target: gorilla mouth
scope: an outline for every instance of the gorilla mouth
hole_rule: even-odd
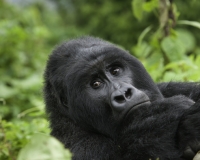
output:
[[[150,100],[146,100],[146,101],[141,102],[137,104],[132,107],[131,107],[130,111],[132,108],[136,109],[140,106],[146,104],[151,104]]]
[[[142,106],[147,106],[148,104],[148,107],[151,103],[150,100],[148,100],[138,103],[135,105],[129,108],[126,112],[124,116],[125,117],[127,117],[129,115],[135,110]]]

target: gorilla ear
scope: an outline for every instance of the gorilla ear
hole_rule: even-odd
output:
[[[59,103],[63,106],[65,107],[63,108],[68,108],[66,96],[64,99],[64,97],[60,97],[59,99]]]
[[[67,103],[68,105],[67,97],[65,93],[65,88],[61,85],[63,85],[63,76],[61,76],[63,72],[63,67],[59,67],[60,63],[59,65],[57,64],[60,59],[56,59],[58,58],[56,57],[61,58],[57,56],[55,57],[50,57],[45,71],[44,76],[45,83],[44,90],[46,105],[49,106],[57,111],[57,110],[62,114],[67,114],[68,112],[68,108]]]
[[[46,83],[45,90],[46,94],[45,92],[46,96],[47,94],[46,101],[50,101],[48,102],[52,104],[49,105],[56,107],[58,107],[57,109],[61,112],[59,113],[66,115],[68,112],[67,97],[64,97],[65,94],[64,94],[62,90],[58,90],[56,89],[61,87],[56,87],[55,85],[50,82],[49,81],[47,85]]]
[[[61,105],[62,107],[65,106],[64,108],[68,108],[67,103],[67,97],[64,97],[65,94],[64,94],[62,90],[59,91],[55,89],[55,86],[52,86],[53,90],[53,95],[56,99],[60,107]]]

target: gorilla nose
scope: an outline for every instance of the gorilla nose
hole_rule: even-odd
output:
[[[114,97],[114,101],[116,101],[118,103],[124,103],[126,101],[123,95],[119,95],[119,96]]]
[[[122,109],[127,105],[129,100],[132,98],[133,92],[132,88],[128,88],[124,87],[126,88],[121,88],[117,90],[114,91],[111,95],[111,103],[113,107],[114,108],[120,111]]]
[[[125,103],[127,99],[130,99],[132,95],[131,89],[127,89],[126,91],[121,93],[120,91],[119,94],[120,95],[113,95],[114,97],[114,101],[115,101],[120,104],[123,103]]]

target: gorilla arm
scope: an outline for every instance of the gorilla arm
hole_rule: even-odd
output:
[[[149,159],[155,160],[157,158],[164,160],[168,159],[173,160],[181,160],[180,156],[183,155],[179,151],[176,141],[176,137],[177,129],[181,117],[187,108],[189,108],[193,103],[191,100],[183,96],[176,96],[164,99],[160,101],[154,102],[149,106],[142,106],[134,111],[131,116],[124,122],[120,142],[121,140],[122,155],[124,160],[134,158],[138,160]]]
[[[187,97],[192,99],[192,100],[196,102],[197,101],[200,99],[200,83],[194,82],[164,82],[166,83],[161,83],[157,84],[157,85],[161,92],[164,96],[165,97],[171,97],[177,95],[183,95]]]
[[[157,84],[157,85],[162,93],[165,97],[170,97],[176,95],[184,95],[190,98],[196,102],[197,102],[194,106],[193,105],[189,111],[190,112],[186,112],[180,122],[179,129],[178,127],[178,132],[179,146],[181,151],[185,150],[184,151],[183,154],[183,158],[190,160],[193,159],[194,155],[200,150],[200,103],[200,83],[194,82],[167,82],[165,83],[161,83]]]

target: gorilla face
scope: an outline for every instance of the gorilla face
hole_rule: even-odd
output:
[[[125,118],[132,115],[131,113],[138,108],[149,105],[154,101],[158,99],[163,99],[157,87],[153,82],[148,74],[140,62],[125,51],[107,42],[94,38],[88,37],[87,43],[80,40],[75,40],[69,43],[65,43],[56,49],[50,58],[47,68],[50,68],[46,74],[46,76],[50,77],[50,82],[52,86],[54,86],[53,94],[58,98],[67,115],[75,122],[79,124],[85,129],[92,130],[109,135],[115,132],[116,129]]]

